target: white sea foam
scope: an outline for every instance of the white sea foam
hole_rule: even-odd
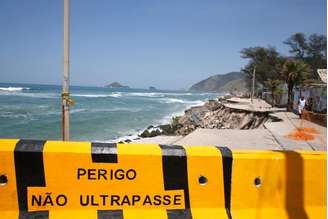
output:
[[[87,111],[87,109],[81,108],[79,109],[72,109],[71,108],[70,113],[75,114],[73,113],[78,113]]]
[[[125,96],[130,96],[145,97],[164,97],[165,94],[163,93],[150,93],[136,92],[133,92],[129,93],[124,93]]]
[[[33,93],[17,92],[10,92],[6,91],[4,92],[0,92],[0,95],[15,96],[27,97],[36,98],[59,98],[60,96],[59,94],[53,93]]]
[[[124,93],[125,96],[131,96],[148,97],[157,97],[174,96],[190,96],[195,94],[189,93],[178,93],[162,92],[149,92],[151,93],[145,92],[133,92],[129,93]],[[199,94],[202,95],[204,94]]]
[[[169,103],[167,104],[174,103],[178,103],[192,105],[192,106],[195,105],[200,105],[204,103],[203,101],[197,100],[186,100],[175,98],[163,98],[158,100],[163,103]]]
[[[14,92],[19,91],[28,90],[31,88],[23,87],[0,87],[0,91]]]
[[[125,135],[123,134],[122,136],[117,138],[106,140],[101,141],[97,140],[96,141],[100,142],[109,143],[113,143],[129,141],[133,141],[141,138],[138,136],[140,135],[142,131],[130,130],[125,133],[133,133],[135,134]]]
[[[80,97],[94,98],[98,98],[113,97],[120,97],[123,95],[119,92],[115,92],[117,93],[107,94],[71,94],[71,96]]]
[[[31,113],[24,113],[8,112],[1,112],[0,114],[0,118],[12,119],[16,119],[31,120],[35,120],[32,115]]]
[[[185,101],[181,99],[173,98],[162,98],[164,99],[159,99],[160,102],[167,103],[185,103]]]
[[[182,116],[183,115],[185,110],[189,109],[191,107],[200,106],[204,104],[205,104],[206,101],[202,101],[198,100],[199,101],[189,101],[189,103],[183,110],[177,111],[165,116],[162,118],[158,120],[158,124],[160,125],[170,123],[173,117],[180,116]]]
[[[10,112],[3,112],[1,113],[0,114],[0,119],[1,117],[4,118],[12,118],[10,119],[17,118],[27,118],[27,115],[25,114],[21,114]]]
[[[93,113],[102,112],[139,112],[143,110],[142,108],[136,108],[120,107],[111,107],[109,108],[104,108],[92,109],[88,110]]]

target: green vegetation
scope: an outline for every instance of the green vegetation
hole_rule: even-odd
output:
[[[302,61],[303,60],[287,60],[284,65],[283,68],[282,73],[284,77],[287,84],[288,90],[288,100],[287,107],[288,111],[292,111],[293,105],[293,89],[295,85],[300,85],[304,84],[305,80],[309,78],[309,75],[311,71],[310,66]]]
[[[282,92],[282,90],[280,86],[281,86],[282,82],[281,80],[274,80],[270,79],[266,81],[265,80],[265,84],[267,88],[271,91],[272,105],[274,108],[275,104],[275,96],[280,93]]]
[[[241,57],[249,60],[248,64],[242,68],[242,72],[249,78],[251,79],[254,68],[256,68],[256,82],[272,92],[272,96],[274,99],[275,94],[282,91],[280,89],[283,80],[286,82],[288,89],[288,104],[287,109],[292,111],[293,90],[295,86],[302,86],[308,82],[319,79],[316,73],[317,69],[325,69],[327,66],[327,59],[326,55],[327,47],[326,36],[323,35],[313,34],[307,38],[305,34],[301,33],[295,33],[283,42],[290,47],[289,53],[292,55],[287,57],[282,55],[273,47],[254,47],[244,48],[241,52]]]
[[[289,51],[295,59],[301,60],[310,66],[313,73],[318,69],[325,69],[327,66],[327,56],[326,58],[327,50],[327,41],[326,36],[322,35],[314,34],[311,35],[307,38],[305,34],[301,33],[295,33],[284,42],[287,45],[291,47]],[[315,78],[318,76],[315,74],[311,76]]]
[[[241,58],[245,58],[250,60],[248,64],[241,71],[249,78],[251,78],[256,65],[256,81],[264,86],[267,80],[278,80],[282,79],[280,75],[281,70],[284,62],[284,58],[277,52],[275,48],[271,47],[267,48],[261,47],[249,47],[251,48],[246,48],[241,51]]]

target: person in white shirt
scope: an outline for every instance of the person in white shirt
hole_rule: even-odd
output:
[[[306,102],[305,98],[302,96],[299,101],[298,108],[299,115],[300,119],[302,116],[302,112],[305,106]]]

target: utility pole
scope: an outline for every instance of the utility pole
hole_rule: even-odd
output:
[[[69,14],[70,0],[64,0],[64,63],[63,74],[62,95],[62,137],[63,141],[68,141],[69,139],[69,109],[71,102],[69,95],[69,19],[70,21]]]
[[[256,69],[256,65],[253,70],[252,85],[251,101],[252,104],[253,102],[253,101],[255,90],[255,79]]]

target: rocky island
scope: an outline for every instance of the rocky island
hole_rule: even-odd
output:
[[[123,85],[118,82],[114,82],[112,83],[104,86],[107,88],[129,88],[129,86],[127,86]]]
[[[157,91],[159,90],[155,87],[153,86],[151,86],[147,89],[150,91]]]

